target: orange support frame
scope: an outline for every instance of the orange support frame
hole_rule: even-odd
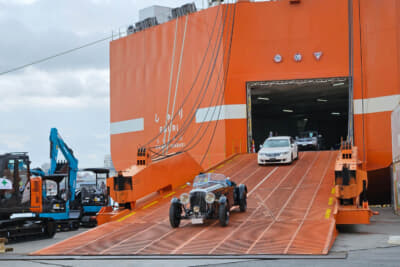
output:
[[[134,208],[138,200],[152,193],[156,192],[160,193],[171,190],[193,179],[202,169],[200,165],[186,152],[157,161],[152,162],[147,165],[136,165],[132,167],[124,172],[120,172],[118,176],[107,178],[107,188],[109,192],[109,196],[120,205],[120,210],[115,211],[110,207],[103,208],[99,213],[97,217],[98,224],[107,223],[105,222],[117,220],[125,215],[126,211]],[[147,157],[144,154],[140,156]],[[119,214],[124,211],[124,214]]]
[[[370,217],[375,214],[369,207],[365,196],[368,182],[367,172],[360,169],[361,165],[361,161],[358,160],[358,151],[357,147],[352,146],[350,142],[342,142],[341,148],[335,165],[335,189],[336,195],[339,205],[336,215],[336,224],[370,224]]]

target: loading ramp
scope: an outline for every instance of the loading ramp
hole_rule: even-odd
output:
[[[138,206],[130,213],[117,221],[107,223],[51,246],[33,253],[33,255],[125,255],[182,254],[327,254],[336,236],[334,213],[336,208],[336,200],[334,194],[334,167],[337,151],[322,151],[320,152],[302,152],[300,158],[291,165],[274,166],[257,166],[256,154],[239,155],[216,167],[213,171],[223,173],[238,183],[245,183],[248,188],[248,210],[244,213],[231,211],[230,221],[227,227],[220,227],[217,221],[211,221],[204,225],[193,225],[188,221],[182,221],[181,226],[174,229],[169,225],[168,212],[171,198],[190,190],[184,185],[165,195],[155,197]]]

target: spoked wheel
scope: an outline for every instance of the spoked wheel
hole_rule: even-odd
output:
[[[175,203],[172,203],[170,207],[169,214],[169,219],[171,227],[175,228],[179,227],[181,219],[181,214],[182,210],[180,205]]]
[[[229,205],[226,204],[228,203],[223,203],[219,205],[219,221],[221,226],[226,226],[228,224],[229,220],[229,216],[230,214],[229,209]]]

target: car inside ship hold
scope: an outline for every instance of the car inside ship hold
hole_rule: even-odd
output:
[[[247,82],[248,99],[251,99],[250,107],[248,103],[249,120],[248,124],[249,140],[254,140],[256,149],[262,144],[267,137],[284,135],[292,137],[298,141],[299,149],[308,150],[325,150],[338,149],[341,138],[345,139],[347,134],[348,125],[349,99],[349,85],[347,77],[334,78],[293,80],[251,82]]]

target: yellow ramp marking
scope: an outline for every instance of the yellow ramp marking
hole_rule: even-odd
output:
[[[217,169],[219,169],[223,167],[225,165],[223,164],[217,167]]]
[[[332,196],[331,198],[330,196],[328,204],[329,205],[331,206],[332,205],[334,200]]]
[[[335,188],[332,188],[331,193],[331,194],[335,194]]]
[[[164,196],[163,197],[163,198],[167,198],[175,194],[177,192],[172,192],[168,194]]]
[[[120,222],[130,217],[135,214],[136,214],[136,212],[132,212],[127,215],[117,220],[119,222]]]
[[[183,185],[179,188],[183,189],[187,187],[187,184]]]
[[[158,203],[158,201],[155,201],[147,205],[142,208],[143,210],[148,208]]]
[[[330,208],[326,210],[325,217],[327,219],[329,219],[331,214],[331,209]]]

